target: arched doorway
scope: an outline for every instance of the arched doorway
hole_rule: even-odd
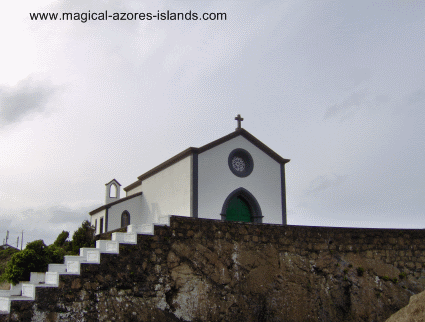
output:
[[[229,194],[224,203],[222,209],[221,215],[221,219],[227,221],[238,221],[249,222],[262,223],[262,218],[263,218],[260,206],[256,199],[249,191],[244,188],[240,187]]]
[[[128,211],[124,211],[122,214],[121,219],[121,227],[125,227],[129,225],[130,225],[130,215]]]
[[[235,196],[230,200],[226,213],[226,221],[233,221],[252,222],[252,214],[250,208],[248,204],[244,199],[243,197],[239,196]]]

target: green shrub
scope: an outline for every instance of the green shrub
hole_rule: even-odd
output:
[[[392,281],[392,282],[396,284],[397,282],[398,284],[398,279],[397,278],[393,278]]]
[[[404,272],[403,272],[399,274],[399,278],[402,279],[406,278],[407,276],[408,275]]]
[[[20,251],[14,248],[7,248],[5,249],[0,251],[0,260],[4,260],[9,258],[15,253]]]
[[[391,279],[387,276],[382,276],[381,279],[385,281],[389,281]]]
[[[4,274],[2,276],[2,280],[7,280],[9,283],[16,284],[20,281],[29,281],[30,276],[30,272],[46,272],[48,263],[45,250],[46,246],[42,240],[37,240],[30,243],[28,243],[25,249],[17,253],[15,253],[7,264]]]
[[[348,269],[344,269],[343,271],[345,275],[346,274],[348,273]]]

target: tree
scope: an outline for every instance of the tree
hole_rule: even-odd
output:
[[[38,240],[28,243],[25,249],[21,251],[14,254],[11,259],[7,264],[4,274],[2,275],[2,279],[7,281],[13,284],[16,284],[20,281],[29,281],[31,272],[43,272],[47,270],[48,262],[46,256],[46,246],[42,240]]]
[[[57,237],[53,245],[60,247],[61,247],[65,246],[67,242],[67,238],[69,237],[69,232],[65,231],[62,231]]]
[[[72,253],[77,254],[79,253],[79,249],[83,247],[94,247],[95,244],[94,239],[94,228],[87,219],[82,223],[81,227],[76,230],[73,235],[71,243],[72,247]]]

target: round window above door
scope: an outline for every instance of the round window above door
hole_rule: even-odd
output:
[[[232,151],[229,155],[228,159],[228,163],[229,167],[233,174],[239,177],[247,177],[252,173],[254,165],[253,159],[249,152],[243,149],[239,148]]]

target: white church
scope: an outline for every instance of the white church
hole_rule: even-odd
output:
[[[190,147],[138,177],[136,181],[124,188],[126,196],[120,199],[121,184],[115,179],[106,184],[106,201],[104,205],[90,212],[91,222],[96,228],[96,235],[130,225],[147,225],[168,223],[171,215],[231,221],[239,221],[259,223],[286,224],[285,164],[291,160],[283,158],[240,126],[242,119],[239,114],[236,118],[238,126],[234,132],[198,148]]]

